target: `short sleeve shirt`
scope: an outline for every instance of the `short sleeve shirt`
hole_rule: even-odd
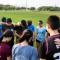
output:
[[[12,60],[37,60],[37,51],[35,50],[36,49],[28,45],[26,46],[21,46],[18,44],[17,44],[13,46],[12,53]]]
[[[7,60],[7,57],[11,56],[11,51],[9,46],[5,43],[1,43],[0,46],[0,60]]]
[[[60,45],[56,45],[54,41],[57,37],[58,38],[60,39],[60,34],[56,35],[55,35],[48,38],[48,40],[43,43],[41,47],[40,52],[41,56],[40,57],[47,60],[60,60]]]
[[[35,30],[34,25],[30,25],[29,27],[28,25],[28,29],[32,31],[33,33]]]
[[[44,27],[40,28],[39,25],[36,29],[36,39],[41,42],[45,39],[46,28]]]

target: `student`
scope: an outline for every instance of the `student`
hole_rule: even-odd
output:
[[[9,46],[6,42],[9,40],[10,40],[10,39],[4,36],[1,36],[0,39],[0,60],[11,60],[11,50]]]
[[[34,25],[33,25],[31,20],[30,20],[27,22],[28,26],[27,24],[28,29],[32,31],[33,33],[33,35],[31,41],[28,43],[32,46],[33,46],[34,38],[34,34],[35,30]]]
[[[19,25],[15,25],[14,29],[16,33],[17,33],[20,37],[23,31],[23,27]],[[19,43],[19,38],[16,34],[16,43]]]
[[[29,30],[31,30],[33,33],[35,30],[34,26],[31,20],[30,20],[27,22],[28,26],[27,26]]]
[[[12,31],[8,30],[7,29],[3,35],[5,37],[11,39],[6,42],[10,47],[11,50],[14,44],[14,35]]]
[[[7,23],[6,26],[7,24],[7,29],[11,30],[12,32],[14,29],[14,25],[12,23],[12,19],[10,18],[7,19]]]
[[[21,36],[20,37],[20,43],[14,45],[12,51],[12,60],[37,60],[37,52],[35,48],[29,45],[28,44],[29,41],[33,34],[30,30],[24,30]]]
[[[3,33],[2,32],[2,25],[0,21],[0,37],[1,37]]]
[[[43,21],[41,20],[37,23],[39,24],[37,28],[36,29],[36,41],[38,53],[38,58],[40,58],[40,52],[39,54],[40,50],[41,44],[44,40],[45,38],[46,29],[47,28],[43,27]]]
[[[21,25],[23,28],[23,30],[27,29],[27,22],[25,20],[21,20]]]
[[[6,28],[6,17],[2,17],[2,32],[5,32]]]
[[[48,39],[44,42],[43,43],[40,50],[40,60],[60,60],[60,45],[57,45],[55,42],[56,39],[60,39],[60,33],[58,32],[60,21],[59,17],[58,17],[54,15],[50,16],[49,16],[47,20],[46,27],[47,30],[50,35],[50,37],[48,37]]]

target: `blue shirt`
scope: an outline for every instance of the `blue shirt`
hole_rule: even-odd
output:
[[[44,27],[40,28],[39,25],[36,30],[36,39],[41,42],[45,39],[46,28]]]
[[[2,24],[0,24],[0,36],[2,36]]]
[[[27,45],[28,46],[21,46],[18,44],[17,44],[13,46],[12,53],[12,60],[37,60],[37,53],[36,49],[31,46]]]
[[[34,30],[34,25],[30,25],[29,27],[28,25],[28,29],[32,31],[33,33],[35,29]]]

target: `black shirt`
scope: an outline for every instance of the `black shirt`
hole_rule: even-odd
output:
[[[56,45],[54,41],[57,37],[58,38],[60,39],[60,34],[52,36],[51,36],[47,39],[48,40],[44,42],[41,47],[40,52],[41,55],[39,56],[43,59],[50,60],[60,60],[60,45]]]

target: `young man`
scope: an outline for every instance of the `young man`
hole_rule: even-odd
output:
[[[6,26],[6,17],[3,17],[2,20],[2,32],[6,32],[5,31],[7,27]]]
[[[32,31],[33,33],[33,35],[30,42],[28,43],[32,46],[33,46],[34,38],[35,33],[34,35],[35,31],[35,29],[33,24],[31,20],[30,20],[27,22],[28,26],[27,24],[28,29]]]
[[[26,20],[21,20],[21,24],[20,24],[23,28],[23,30],[27,29],[27,24]]]
[[[12,23],[12,19],[10,18],[7,19],[7,25],[6,23],[7,29],[8,29],[12,31],[14,31],[14,25]]]
[[[16,33],[17,33],[20,37],[23,31],[24,30],[22,26],[18,25],[15,25],[14,29]],[[19,38],[16,34],[16,43],[19,43]]]
[[[45,38],[46,29],[47,28],[43,27],[43,21],[39,20],[41,21],[38,22],[39,24],[36,30],[36,40],[38,53],[38,58],[40,58],[40,52],[39,54],[40,50],[41,44]]]
[[[41,56],[40,54],[40,60],[60,60],[60,45],[56,44],[58,43],[54,41],[57,39],[60,39],[60,34],[58,30],[60,25],[60,21],[59,17],[58,17],[54,15],[51,16],[47,19],[46,28],[49,34],[50,34],[50,38],[49,36],[48,39],[43,43],[41,47],[40,52]]]
[[[37,60],[37,52],[35,48],[29,45],[28,44],[29,41],[33,34],[30,30],[24,30],[21,36],[20,37],[20,43],[17,44],[13,46],[12,53],[12,60]]]

